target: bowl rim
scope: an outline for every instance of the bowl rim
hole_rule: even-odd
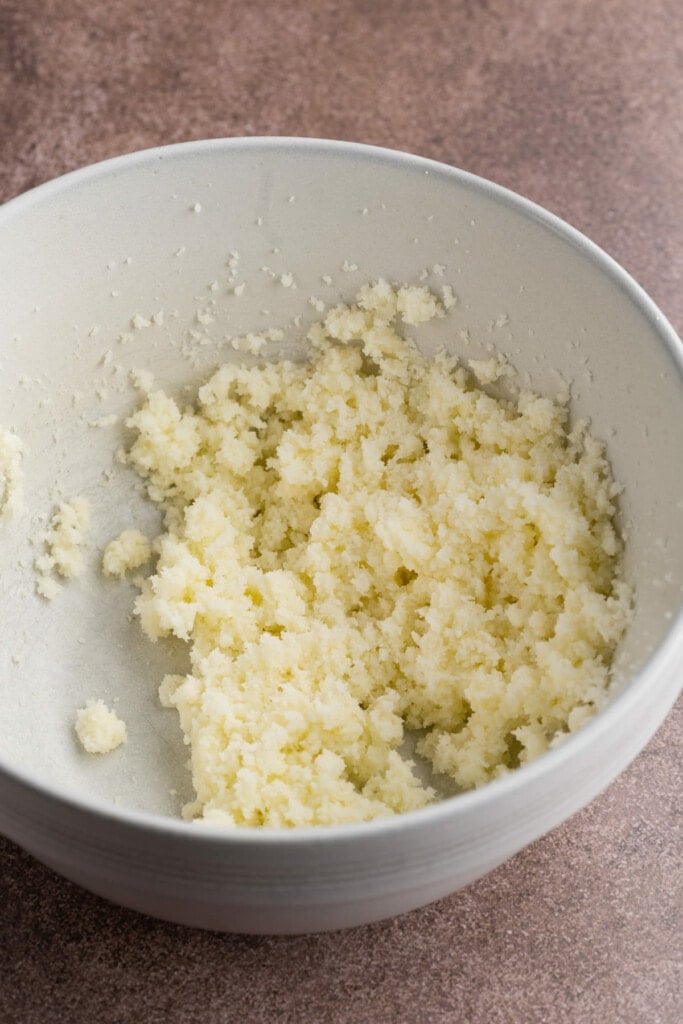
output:
[[[416,810],[364,822],[323,826],[299,826],[285,829],[239,826],[231,827],[191,822],[151,812],[129,809],[63,790],[28,768],[17,769],[4,761],[0,751],[0,783],[4,777],[41,794],[63,807],[79,811],[103,822],[158,834],[171,834],[200,843],[270,845],[274,843],[323,845],[331,842],[365,840],[415,828],[423,829],[489,806],[543,780],[576,759],[636,709],[644,693],[656,685],[658,673],[678,655],[683,656],[683,602],[664,635],[641,668],[595,716],[555,748],[509,774],[475,789],[451,796]],[[403,151],[349,141],[291,136],[246,136],[195,140],[143,149],[87,165],[29,189],[0,205],[0,227],[34,206],[88,182],[127,170],[148,166],[157,161],[212,151],[253,150],[297,150],[304,153],[350,156],[448,177],[527,217],[564,240],[617,285],[640,311],[671,357],[683,384],[683,344],[667,319],[647,293],[619,263],[583,233],[543,207],[516,192],[473,173],[439,161]],[[656,721],[661,724],[673,700]]]

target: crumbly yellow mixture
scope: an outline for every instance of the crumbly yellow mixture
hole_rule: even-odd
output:
[[[82,548],[90,527],[90,504],[83,496],[77,496],[70,500],[60,503],[55,510],[46,529],[40,536],[46,547],[46,552],[35,560],[35,565],[38,575],[36,586],[37,592],[50,601],[61,589],[61,584],[50,574],[54,572],[67,580],[81,575],[84,569],[84,562]]]
[[[126,741],[127,735],[126,725],[115,712],[107,707],[102,700],[90,700],[76,712],[75,731],[82,746],[86,752],[102,754],[111,752]]]
[[[620,543],[612,521],[616,491],[601,445],[580,426],[569,430],[566,407],[525,391],[515,403],[490,397],[452,357],[426,358],[397,331],[397,322],[422,323],[444,311],[426,288],[392,288],[384,281],[361,289],[354,305],[336,307],[309,335],[313,345],[309,363],[272,362],[252,367],[225,365],[200,389],[196,407],[181,408],[163,391],[152,391],[128,423],[137,433],[128,458],[166,514],[158,564],[135,604],[144,630],[151,639],[172,634],[190,643],[191,673],[163,680],[161,702],[177,709],[190,753],[196,799],[184,813],[226,825],[287,826],[351,822],[418,808],[434,797],[400,749],[406,729],[419,730],[418,753],[462,787],[479,786],[534,758],[582,723],[605,700],[610,660],[627,618],[631,595],[618,574]]]

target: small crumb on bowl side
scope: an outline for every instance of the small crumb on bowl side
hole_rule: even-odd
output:
[[[23,474],[21,466],[23,454],[23,448],[22,443],[18,436],[12,432],[0,428],[0,520],[9,519],[18,514],[22,507],[23,481]]]
[[[40,595],[50,600],[59,592],[61,586],[50,574],[54,572],[67,580],[80,576],[84,570],[84,562],[82,549],[90,528],[90,506],[88,500],[80,495],[70,500],[60,503],[54,511],[47,528],[38,538],[45,543],[46,552],[35,560],[35,568],[38,574],[36,589]]]
[[[103,552],[102,567],[103,575],[121,578],[128,572],[138,568],[150,560],[152,551],[149,539],[137,529],[129,529],[124,531],[110,542]]]
[[[75,729],[79,741],[86,752],[93,754],[104,754],[112,751],[127,741],[127,734],[126,724],[118,716],[115,711],[109,709],[102,700],[88,700],[85,705],[76,712]]]

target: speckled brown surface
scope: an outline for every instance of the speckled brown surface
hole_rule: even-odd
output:
[[[122,152],[188,138],[246,134],[291,134],[352,139],[410,150],[462,166],[526,194],[584,230],[631,271],[680,329],[683,322],[683,173],[682,87],[683,12],[677,0],[455,0],[224,2],[220,0],[0,0],[0,200],[78,166]],[[180,929],[119,910],[59,879],[9,843],[0,840],[0,1020],[3,1024],[253,1022],[485,1024],[678,1024],[683,981],[683,888],[680,745],[683,716],[679,707],[633,766],[589,808],[482,881],[440,903],[387,923],[335,935],[273,939],[222,936]]]

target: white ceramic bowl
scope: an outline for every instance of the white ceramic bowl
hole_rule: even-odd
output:
[[[298,932],[336,928],[375,920],[425,904],[479,877],[585,805],[619,773],[646,743],[676,698],[683,660],[683,623],[680,611],[683,564],[681,441],[683,434],[682,347],[661,313],[622,269],[584,237],[535,205],[474,176],[416,157],[351,144],[295,139],[236,139],[192,143],[125,156],[63,177],[9,202],[0,212],[1,424],[14,427],[26,442],[26,514],[0,535],[1,611],[0,829],[46,864],[96,893],[141,911],[191,925],[248,932]],[[121,427],[92,428],[89,422],[111,412],[125,414],[135,401],[121,374],[131,367],[148,367],[166,387],[195,383],[232,349],[199,344],[199,362],[192,366],[177,344],[212,280],[220,281],[218,321],[205,330],[213,337],[315,315],[306,299],[350,297],[356,285],[379,275],[410,282],[438,263],[461,300],[448,320],[430,326],[421,336],[476,357],[493,341],[540,392],[556,393],[558,372],[572,381],[574,414],[591,418],[594,433],[608,441],[615,476],[624,483],[623,520],[627,533],[627,572],[637,592],[636,615],[617,661],[623,689],[602,713],[558,749],[501,781],[398,818],[354,826],[288,832],[224,830],[187,824],[176,817],[189,785],[176,715],[158,706],[157,682],[184,655],[172,643],[149,644],[129,620],[134,587],[104,581],[97,572],[97,548],[132,521],[150,529],[158,520],[124,469],[107,482]],[[55,484],[67,495],[86,493],[94,510],[94,542],[89,573],[48,605],[34,594],[30,516],[51,507]],[[129,725],[129,744],[106,758],[87,757],[76,747],[72,727],[74,710],[92,695],[113,702]],[[225,262],[230,250],[239,250],[246,293],[240,298],[225,296]],[[116,341],[136,312],[147,315],[164,308],[165,325],[136,332],[128,344]],[[294,272],[298,289],[284,289],[258,268]]]

